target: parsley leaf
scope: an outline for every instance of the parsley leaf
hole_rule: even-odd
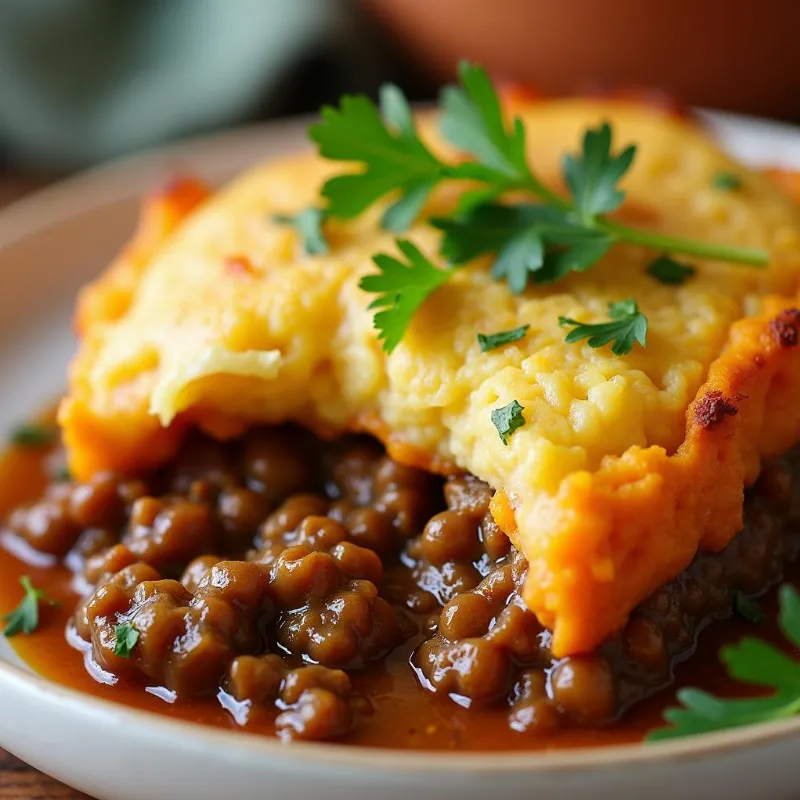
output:
[[[36,589],[28,576],[21,576],[20,581],[25,593],[23,599],[15,609],[2,618],[5,623],[4,636],[10,638],[20,633],[31,634],[39,627],[39,601],[46,598],[44,591]]]
[[[597,215],[610,212],[620,208],[626,194],[617,188],[617,184],[630,167],[636,154],[636,147],[632,145],[613,157],[611,153],[612,131],[609,123],[603,123],[598,129],[586,129],[583,137],[581,153],[577,156],[566,155],[563,162],[563,173],[574,200],[575,209],[581,221],[585,224],[591,223]]]
[[[534,204],[507,205],[494,203],[481,203],[454,217],[434,217],[429,222],[444,232],[439,253],[453,264],[464,264],[485,253],[499,252],[518,236],[523,235],[539,222],[564,220],[561,213],[542,205]]]
[[[591,268],[615,242],[627,242],[671,255],[680,254],[759,267],[768,266],[768,252],[682,238],[631,227],[604,216],[620,207],[626,195],[618,186],[635,159],[635,145],[612,153],[613,130],[607,122],[584,132],[580,152],[564,158],[561,175],[570,193],[565,197],[546,186],[532,169],[527,158],[525,125],[519,117],[508,123],[494,85],[481,67],[465,62],[459,66],[459,85],[444,88],[440,98],[440,129],[447,142],[475,159],[464,163],[444,163],[420,140],[408,102],[399,88],[388,84],[380,92],[380,110],[364,95],[345,96],[338,108],[324,107],[321,120],[308,131],[323,158],[360,164],[362,170],[332,177],[321,188],[329,216],[350,220],[390,193],[397,196],[382,217],[382,227],[399,232],[407,229],[420,213],[433,187],[442,181],[467,180],[476,184],[462,193],[454,213],[433,223],[444,231],[441,254],[453,264],[461,264],[486,253],[496,253],[491,275],[506,280],[511,291],[520,294],[532,280],[538,284],[556,282],[570,273]],[[374,319],[385,349],[390,353],[405,332],[415,308],[453,272],[404,265],[394,259],[387,291],[367,281],[380,296],[370,307],[379,309]],[[589,337],[589,344],[612,341],[616,354],[628,353],[635,341],[645,344],[647,320],[639,313],[615,319],[603,326],[590,326],[567,320],[561,322],[577,326],[566,338],[568,342]],[[651,265],[650,275],[673,285],[688,277],[687,267],[666,257]],[[509,191],[531,195],[540,203],[497,203]],[[395,279],[414,275],[407,291]]]
[[[521,120],[515,119],[512,128],[508,130],[504,121],[499,99],[487,74],[482,68],[467,62],[462,62],[459,67],[460,86],[446,86],[441,95],[442,114],[440,128],[443,136],[456,147],[474,156],[485,169],[472,169],[474,178],[493,179],[499,182],[525,182],[530,176],[525,151],[525,132]]]
[[[567,156],[563,163],[563,176],[572,196],[572,201],[560,196],[543,184],[530,168],[525,149],[525,127],[517,117],[510,129],[505,125],[499,100],[490,79],[482,68],[463,62],[459,71],[461,86],[444,88],[441,97],[442,115],[440,129],[450,143],[475,157],[477,162],[444,167],[444,177],[468,179],[483,182],[487,186],[467,192],[458,209],[462,211],[476,204],[488,201],[509,190],[525,190],[543,200],[554,209],[569,213],[581,227],[603,230],[610,241],[627,241],[667,252],[686,254],[760,267],[767,266],[769,254],[764,251],[706,243],[634,228],[603,218],[603,214],[616,210],[624,200],[624,193],[616,186],[632,164],[636,151],[633,145],[616,154],[611,154],[612,130],[608,123],[585,131],[580,154]]]
[[[481,351],[485,353],[489,351],[506,345],[522,339],[526,334],[531,325],[526,324],[516,328],[492,334],[486,334],[478,333],[477,338]]]
[[[390,86],[383,87],[381,95],[382,118],[373,102],[364,95],[343,96],[339,108],[325,107],[322,111],[322,121],[309,127],[309,137],[318,144],[320,155],[327,159],[362,163],[363,171],[332,177],[323,185],[322,196],[328,200],[327,213],[332,217],[350,219],[360,214],[379,199],[390,193],[399,192],[401,196],[385,213],[382,222],[383,227],[398,232],[406,229],[415,218],[433,186],[443,177],[443,166],[418,137],[407,100],[398,87]]]
[[[655,730],[647,737],[647,741],[656,741],[787,718],[800,713],[800,663],[771,644],[757,638],[747,637],[735,645],[722,648],[720,655],[730,676],[745,683],[772,689],[772,694],[762,697],[743,699],[726,699],[692,688],[681,689],[676,696],[683,706],[667,709],[663,718],[673,726]],[[791,585],[785,584],[779,590],[780,607],[779,622],[784,635],[794,647],[800,647],[800,595]]]
[[[326,211],[312,206],[305,209],[294,215],[274,215],[273,219],[276,223],[294,226],[300,236],[307,254],[312,255],[325,254],[329,252],[329,246],[321,227],[327,216]]]
[[[551,283],[561,279],[571,272],[581,272],[591,267],[604,256],[614,242],[614,238],[603,231],[566,223],[541,226],[541,237],[548,247],[541,270],[537,271],[534,279],[537,284]]]
[[[41,447],[53,444],[56,440],[58,435],[57,429],[53,426],[43,425],[29,424],[20,426],[11,433],[10,439],[10,443],[17,446],[26,447]]]
[[[625,300],[609,304],[609,314],[612,322],[591,324],[582,322],[566,317],[559,317],[559,326],[574,326],[564,339],[568,343],[572,343],[586,338],[590,347],[597,348],[613,342],[611,350],[616,355],[626,355],[637,341],[642,347],[646,346],[647,317],[639,311],[636,301],[632,297]]]
[[[399,238],[396,243],[401,252],[407,258],[407,263],[386,254],[374,255],[373,259],[380,272],[362,277],[359,285],[362,290],[379,295],[367,308],[378,309],[374,316],[374,324],[385,351],[390,354],[400,342],[415,313],[429,295],[450,278],[451,270],[438,269],[412,242]]]
[[[459,206],[463,210],[475,204],[475,197],[483,203],[510,189],[526,189],[559,208],[567,208],[567,204],[546,186],[532,173],[527,160],[524,123],[516,117],[510,127],[506,126],[499,98],[489,77],[483,68],[465,61],[459,65],[460,85],[444,87],[440,99],[441,112],[440,130],[444,138],[457,148],[474,156],[478,161],[446,167],[447,177],[480,181],[486,183],[486,187],[466,193]]]
[[[581,271],[593,265],[611,246],[613,239],[602,231],[582,227],[571,222],[565,212],[540,204],[524,204],[508,205],[486,202],[452,218],[433,218],[430,223],[444,231],[440,254],[455,264],[465,263],[485,253],[498,253],[492,268],[492,274],[497,280],[506,279],[512,292],[520,293],[526,289],[531,275],[537,283],[555,282],[571,271]]]
[[[140,637],[139,631],[130,623],[123,623],[115,626],[115,635],[116,639],[114,649],[114,654],[122,658],[129,658],[134,648]]]
[[[525,408],[515,399],[505,406],[491,411],[491,420],[498,432],[503,444],[507,446],[510,438],[514,432],[525,424],[525,420],[522,413]]]
[[[751,598],[739,591],[736,591],[733,597],[733,605],[735,613],[745,620],[755,624],[762,624],[765,619],[764,611],[756,600]]]
[[[647,274],[666,285],[682,285],[688,279],[696,274],[696,270],[693,266],[679,262],[665,255],[659,257],[650,263],[647,268]]]
[[[735,191],[741,188],[742,184],[742,180],[740,176],[731,172],[719,172],[714,175],[712,182],[713,187],[722,191]]]
[[[534,273],[544,265],[544,243],[539,232],[532,228],[512,238],[511,238],[499,252],[491,270],[492,277],[498,280],[505,278],[509,288],[515,294],[523,293],[528,284],[530,274]]]

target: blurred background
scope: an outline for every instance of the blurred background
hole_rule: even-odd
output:
[[[413,99],[430,99],[464,56],[484,64],[498,79],[525,82],[542,95],[629,88],[657,90],[678,101],[800,122],[800,2],[796,0],[506,0],[0,0],[0,203],[71,171],[174,139],[286,115],[313,111],[347,91],[375,92],[381,81],[397,81]]]

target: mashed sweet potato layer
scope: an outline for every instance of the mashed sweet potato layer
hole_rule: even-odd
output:
[[[365,429],[383,439],[396,459],[444,472],[468,470],[497,488],[493,513],[530,563],[524,598],[543,623],[553,628],[557,655],[590,650],[623,623],[633,606],[688,565],[698,548],[721,549],[741,526],[743,487],[757,477],[761,457],[784,451],[800,439],[800,354],[796,306],[800,273],[800,216],[797,208],[771,181],[729,160],[703,131],[687,122],[634,104],[572,100],[521,106],[533,165],[554,183],[564,151],[575,151],[582,129],[603,119],[613,122],[618,146],[637,142],[640,154],[623,184],[629,197],[620,214],[627,222],[699,239],[769,249],[772,261],[766,271],[695,261],[699,274],[680,288],[663,286],[644,273],[653,252],[619,244],[592,270],[516,297],[489,276],[486,259],[464,268],[424,304],[399,347],[388,358],[380,348],[358,279],[373,269],[372,254],[395,251],[392,237],[378,229],[379,208],[350,225],[329,225],[330,255],[305,256],[293,230],[273,223],[272,214],[294,212],[316,201],[321,181],[340,167],[304,155],[255,168],[193,210],[194,202],[150,201],[187,218],[179,225],[164,225],[161,236],[139,236],[99,280],[81,294],[76,323],[82,339],[60,415],[73,472],[80,477],[105,468],[129,473],[168,460],[187,428],[196,426],[220,437],[234,436],[255,423],[295,420],[326,435]],[[589,321],[606,319],[607,303],[633,295],[649,319],[648,347],[617,358],[609,350],[565,343],[558,315]],[[491,422],[490,412],[514,399],[523,405],[525,422],[505,447]],[[524,340],[481,354],[475,336],[524,324],[531,326]],[[408,236],[434,258],[439,234],[421,221]],[[715,189],[713,178],[721,170],[742,176],[741,190]],[[446,211],[457,197],[448,187],[434,196],[427,211]],[[445,149],[425,121],[434,148]]]

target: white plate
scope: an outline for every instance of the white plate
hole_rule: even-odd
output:
[[[475,800],[491,797],[561,798],[714,796],[727,798],[792,797],[800,787],[800,719],[655,746],[634,746],[524,755],[434,754],[368,750],[334,745],[281,744],[273,739],[227,733],[140,712],[83,695],[35,677],[0,636],[0,745],[60,780],[104,800],[193,800],[291,798],[351,798]],[[195,141],[102,167],[34,195],[0,214],[0,371],[3,377],[0,399],[0,430],[7,429],[62,391],[66,364],[74,346],[68,321],[76,290],[105,265],[133,229],[139,195],[163,182],[176,169],[190,170],[218,183],[255,161],[303,146],[305,120],[293,120]],[[784,164],[800,168],[800,130],[788,126],[724,114],[708,117],[732,152],[754,164]]]

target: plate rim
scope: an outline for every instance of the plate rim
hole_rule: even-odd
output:
[[[69,704],[86,717],[94,717],[112,723],[121,716],[145,729],[152,726],[172,735],[190,748],[202,750],[213,744],[215,751],[234,758],[269,753],[298,764],[312,757],[314,762],[333,767],[354,767],[393,772],[410,768],[436,774],[454,770],[471,773],[507,771],[547,774],[565,770],[585,772],[603,768],[615,768],[671,761],[694,761],[719,753],[765,745],[800,734],[800,717],[647,744],[643,742],[510,752],[494,751],[428,751],[297,741],[287,745],[275,737],[219,728],[135,708],[113,700],[101,698],[48,679],[0,658],[0,682],[38,700]],[[312,116],[304,115],[231,129],[226,131],[186,139],[120,158],[62,179],[15,202],[0,211],[0,250],[30,236],[45,234],[49,227],[112,203],[135,198],[152,189],[152,172],[175,172],[175,165],[193,161],[192,172],[207,157],[233,165],[237,160],[233,155],[243,144],[252,152],[256,141],[263,138],[265,154],[295,151]],[[702,110],[699,116],[723,139],[726,131],[753,130],[756,136],[796,137],[800,155],[800,126],[758,117]],[[74,194],[82,195],[81,204],[71,204]]]
[[[298,765],[312,759],[316,765],[366,767],[379,771],[400,771],[411,768],[432,773],[448,773],[454,768],[472,773],[509,771],[541,774],[582,771],[676,761],[694,761],[719,753],[730,754],[742,749],[768,745],[800,733],[800,717],[650,743],[638,742],[626,744],[571,747],[510,752],[494,751],[428,751],[421,749],[386,748],[328,742],[293,741],[287,744],[276,737],[207,725],[129,706],[124,703],[98,697],[50,680],[0,659],[0,676],[23,692],[35,693],[40,700],[52,699],[76,707],[84,717],[99,717],[109,724],[121,716],[145,729],[153,726],[191,748],[203,749],[212,743],[216,754],[262,756],[266,754],[279,755],[283,762],[296,761]]]

